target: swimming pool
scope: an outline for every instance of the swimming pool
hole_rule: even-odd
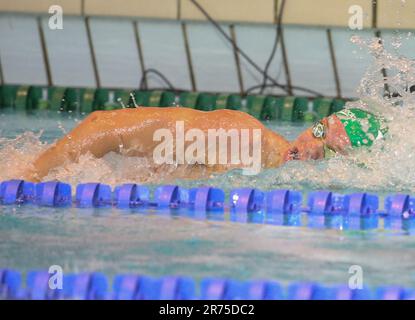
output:
[[[138,274],[157,277],[169,275],[184,275],[199,281],[208,277],[219,277],[244,281],[255,279],[271,279],[286,285],[294,282],[311,281],[327,285],[336,284],[347,285],[352,275],[349,271],[353,265],[362,268],[364,286],[398,285],[407,288],[415,288],[415,216],[389,218],[378,214],[365,218],[343,215],[314,215],[306,213],[270,215],[265,214],[233,216],[226,209],[223,215],[208,215],[155,210],[121,210],[114,208],[54,208],[31,205],[0,205],[0,267],[14,269],[25,274],[32,270],[46,270],[52,265],[60,265],[65,273],[102,272],[109,278],[119,274]],[[382,211],[385,196],[398,193],[415,194],[415,155],[414,96],[408,90],[408,84],[414,83],[415,66],[412,60],[378,51],[377,41],[354,38],[357,43],[376,58],[361,81],[357,91],[350,88],[357,82],[347,78],[342,81],[350,97],[358,93],[360,100],[348,104],[359,107],[364,105],[389,119],[389,138],[378,142],[370,149],[353,150],[347,157],[341,156],[319,161],[289,162],[279,168],[265,170],[255,176],[245,176],[238,170],[196,181],[173,179],[169,170],[150,171],[140,159],[110,154],[99,160],[85,154],[78,163],[69,164],[52,171],[44,180],[57,180],[71,184],[73,192],[79,183],[100,182],[112,187],[131,182],[148,185],[151,190],[163,184],[176,184],[185,189],[208,185],[223,189],[228,197],[231,190],[244,187],[255,188],[265,192],[276,189],[288,189],[302,192],[304,200],[314,190],[328,190],[341,194],[366,192],[378,195]],[[26,113],[0,108],[0,182],[18,177],[20,172],[49,144],[70,130],[86,116],[68,108],[68,112],[44,110]],[[269,121],[265,125],[292,140],[311,123]],[[318,78],[315,72],[302,73],[309,60],[294,64],[299,76],[313,79],[313,86],[331,86],[332,82]],[[389,74],[388,83],[397,95],[393,97],[384,97],[384,81],[381,71],[386,68]],[[354,60],[339,65],[345,69],[357,67],[354,54],[342,54],[348,50],[338,50],[338,54]],[[209,73],[204,82],[213,86],[211,91],[224,87]],[[59,105],[64,89],[55,87],[53,106]],[[328,66],[316,63],[316,70],[325,70]],[[94,88],[90,90],[88,102],[92,102]],[[82,85],[79,72],[75,85]],[[208,70],[198,73],[205,78]],[[105,88],[100,91],[110,95]],[[119,51],[116,45],[111,50]]]
[[[377,221],[376,227],[362,230],[360,220],[353,222],[348,230],[332,226],[322,217],[315,217],[316,221],[305,215],[297,216],[298,222],[291,226],[289,222],[271,223],[234,223],[227,212],[224,216],[224,221],[151,211],[133,212],[111,208],[104,209],[52,208],[23,205],[23,206],[0,206],[0,266],[25,272],[35,269],[48,269],[50,265],[61,265],[65,273],[92,271],[100,271],[109,276],[122,273],[146,274],[151,276],[186,275],[198,280],[210,276],[231,278],[239,280],[260,279],[273,279],[285,284],[296,281],[315,281],[325,284],[347,284],[350,276],[349,269],[352,265],[362,266],[365,285],[372,286],[391,284],[415,288],[415,254],[412,249],[415,245],[412,224],[390,226],[383,218]],[[250,186],[263,190],[282,188],[298,189],[306,193],[317,188],[334,190],[341,193],[363,190],[381,194],[394,193],[396,189],[382,183],[388,172],[374,180],[358,183],[359,176],[370,176],[372,163],[368,162],[369,169],[345,159],[332,159],[325,163],[295,163],[248,178],[237,171],[199,181],[175,181],[185,188],[209,185],[223,188],[227,192],[234,188]],[[1,137],[0,164],[0,181],[10,179],[10,175],[44,147],[41,143],[49,143],[72,128],[82,117],[77,115],[43,111],[33,114],[4,112],[0,116]],[[125,171],[125,166],[134,166],[131,160],[120,159],[114,155],[103,159],[81,162],[74,167],[63,170],[48,178],[69,182],[74,185],[83,182],[98,181],[114,185],[131,181],[131,172]],[[294,138],[307,124],[268,122],[268,126],[290,139]],[[329,170],[338,161],[358,175],[353,178]],[[412,180],[406,175],[394,175],[402,191],[412,191]],[[296,179],[309,169],[312,175],[326,172],[326,178]],[[154,186],[165,183],[159,175],[158,183],[145,181]]]

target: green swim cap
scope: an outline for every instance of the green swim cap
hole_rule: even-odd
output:
[[[386,123],[384,119],[362,109],[353,108],[351,109],[344,109],[335,113],[335,114],[341,121],[350,140],[352,147],[369,146],[373,144],[374,140],[382,138],[388,129]]]

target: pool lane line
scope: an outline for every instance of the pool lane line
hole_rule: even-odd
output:
[[[384,210],[379,209],[379,195],[365,193],[340,194],[329,191],[313,191],[304,196],[300,191],[280,189],[264,192],[258,189],[248,188],[232,189],[227,197],[222,189],[208,186],[186,189],[176,185],[164,185],[156,187],[152,195],[148,186],[131,183],[119,185],[112,190],[110,185],[98,183],[81,183],[76,186],[75,197],[73,197],[71,185],[57,181],[34,183],[21,180],[8,180],[0,183],[0,205],[34,205],[45,207],[67,208],[71,207],[100,209],[113,208],[131,212],[153,212],[200,219],[225,220],[225,212],[229,214],[229,221],[236,222],[268,224],[291,226],[304,226],[321,229],[354,230],[376,230],[381,225],[384,230],[400,230],[413,235],[415,228],[415,198],[408,194],[391,194],[384,198]],[[303,223],[306,215],[307,222]]]
[[[30,270],[24,279],[20,272],[10,269],[0,269],[0,299],[37,300],[60,300],[65,299],[88,300],[415,300],[415,289],[392,285],[385,285],[374,287],[351,288],[348,284],[329,285],[311,281],[292,282],[285,286],[275,280],[261,279],[242,281],[229,278],[217,277],[207,277],[198,282],[187,276],[170,275],[159,277],[131,274],[116,274],[110,282],[105,274],[98,272],[88,272],[73,274],[65,274],[62,270],[54,269],[49,272],[45,270]]]

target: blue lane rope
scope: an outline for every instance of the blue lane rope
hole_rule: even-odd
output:
[[[35,205],[47,207],[110,208],[115,207],[122,210],[138,211],[145,210],[166,211],[184,213],[188,216],[198,218],[205,217],[220,220],[225,211],[229,211],[231,221],[244,222],[264,223],[293,226],[302,226],[301,215],[307,214],[309,227],[318,228],[357,229],[375,229],[379,227],[379,220],[383,219],[383,229],[394,229],[415,230],[415,197],[408,194],[392,194],[385,197],[384,204],[384,210],[379,210],[379,195],[363,193],[340,194],[329,191],[316,191],[308,193],[306,201],[307,205],[303,206],[303,193],[293,190],[273,190],[266,192],[251,188],[240,188],[232,190],[227,199],[223,190],[213,187],[204,187],[185,189],[175,185],[164,185],[156,188],[151,198],[148,186],[131,183],[117,186],[112,190],[110,186],[102,183],[85,183],[77,185],[74,200],[72,196],[72,189],[69,184],[57,181],[34,183],[21,180],[8,180],[0,183],[0,205]]]
[[[415,300],[415,289],[405,288],[399,286],[387,285],[374,288],[364,287],[360,289],[352,289],[345,285],[325,285],[314,282],[298,282],[292,283],[285,287],[273,280],[261,280],[241,281],[223,278],[203,278],[198,285],[192,278],[181,276],[166,276],[158,278],[140,275],[128,274],[118,274],[112,280],[112,288],[105,274],[96,272],[75,274],[64,274],[61,287],[57,286],[51,274],[46,271],[33,270],[27,273],[25,286],[23,286],[23,277],[19,272],[8,269],[0,269],[0,299],[56,300],[61,299],[94,300],[228,300],[238,300],[242,299],[251,300],[334,300]]]

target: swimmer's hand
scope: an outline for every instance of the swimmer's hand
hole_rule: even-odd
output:
[[[285,158],[285,161],[298,160],[300,159],[299,152],[298,148],[297,147],[293,147],[289,149],[287,154]]]
[[[316,160],[324,158],[324,142],[320,139],[316,139],[312,134],[311,129],[308,129],[302,134],[293,142],[291,144],[289,148],[285,159],[286,161],[295,160]]]

